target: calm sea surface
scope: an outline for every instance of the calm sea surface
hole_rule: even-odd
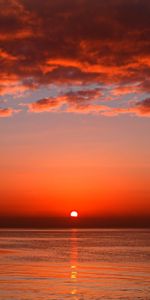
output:
[[[63,300],[67,299],[74,300],[123,299],[127,300],[140,299],[145,299],[150,300],[150,230],[116,230],[108,229],[94,230],[71,229],[69,230],[0,230],[0,300],[39,300],[46,300],[50,299],[55,300]]]

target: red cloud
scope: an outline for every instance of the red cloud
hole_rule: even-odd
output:
[[[41,99],[35,102],[31,103],[27,105],[29,107],[29,111],[32,112],[39,112],[48,111],[52,111],[56,108],[57,108],[62,104],[61,102],[62,98],[61,97],[59,98],[49,98]]]
[[[110,104],[104,105],[102,104],[103,98],[103,94],[102,96],[101,90],[96,88],[96,89],[87,90],[71,91],[67,93],[54,98],[47,98],[38,100],[32,103],[26,104],[23,106],[28,106],[30,112],[34,112],[55,111],[53,112],[60,111],[66,112],[83,113],[85,114],[90,113],[97,113],[102,114],[106,116],[116,116],[122,114],[134,114],[139,116],[141,115],[150,116],[150,99],[145,99],[141,101],[132,103],[132,105],[125,107],[112,107],[108,105]],[[123,89],[123,93],[128,91],[128,87]],[[108,103],[108,101],[105,102]]]
[[[106,111],[103,111],[103,114],[107,116],[116,116],[120,114],[133,114],[139,116],[145,116],[149,117],[150,115],[150,100],[149,98],[135,103],[134,106],[130,107],[114,108],[110,109]]]
[[[23,91],[27,89],[45,87],[52,83],[57,85],[66,84],[78,84],[82,86],[86,85],[90,83],[97,85],[99,84],[104,86],[111,85],[118,86],[111,95],[125,95],[129,93],[136,93],[149,92],[150,72],[150,56],[149,52],[150,46],[150,2],[147,0],[138,1],[134,0],[116,0],[100,1],[78,0],[74,1],[66,0],[49,0],[45,1],[35,0],[1,0],[0,5],[0,34],[1,48],[0,52],[1,56],[1,76],[4,80],[1,89],[2,94],[13,94],[17,92],[19,87]],[[33,104],[30,105],[30,110],[50,110],[58,105],[59,101],[53,99],[48,102],[44,100],[43,103]],[[77,103],[80,98],[76,93],[76,97],[70,95],[70,99]],[[15,78],[16,82],[10,89],[12,83],[11,78]]]
[[[99,98],[101,94],[99,89],[95,89],[93,90],[80,90],[76,92],[71,91],[63,95],[59,96],[55,98],[47,98],[38,100],[35,102],[27,104],[28,107],[30,112],[37,112],[50,111],[54,111],[59,108],[64,104],[67,104],[70,108],[66,110],[68,111],[74,110],[75,111],[79,110],[83,111],[87,109],[90,111],[89,108],[92,107],[89,103]],[[92,106],[97,110],[96,106]]]
[[[144,115],[150,115],[150,98],[148,98],[144,100],[137,103],[136,104],[136,108],[139,114]]]
[[[0,117],[7,117],[12,116],[12,115],[14,112],[15,111],[11,108],[0,108]]]

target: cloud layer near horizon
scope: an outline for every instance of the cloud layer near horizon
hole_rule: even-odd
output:
[[[10,0],[6,1],[0,0],[0,42],[1,46],[0,53],[1,67],[0,90],[2,97],[10,97],[25,96],[27,92],[37,92],[37,100],[31,103],[23,101],[22,110],[27,106],[30,112],[59,111],[86,113],[101,113],[105,115],[115,115],[123,113],[129,113],[146,116],[150,116],[150,103],[149,99],[150,87],[150,0],[109,0],[105,1],[75,0],[48,0],[44,1],[36,0]],[[47,98],[38,96],[38,90],[43,87],[49,88],[54,84],[58,90],[57,96],[53,96],[51,92]],[[12,102],[12,108],[6,107],[6,103],[1,105],[0,116],[11,116],[15,110]],[[60,89],[65,86],[64,91]],[[118,100],[113,104],[114,100]]]

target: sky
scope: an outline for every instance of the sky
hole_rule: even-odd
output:
[[[109,218],[145,218],[150,216],[150,160],[149,156],[150,144],[149,132],[150,128],[150,11],[150,0],[44,0],[0,0],[0,141],[0,217],[66,217],[74,208],[82,217]]]

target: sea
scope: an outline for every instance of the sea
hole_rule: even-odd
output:
[[[43,230],[32,230],[0,229],[0,300],[67,300],[98,300],[103,299],[107,300],[112,299],[137,300],[141,299],[150,300],[150,229],[65,229]]]

